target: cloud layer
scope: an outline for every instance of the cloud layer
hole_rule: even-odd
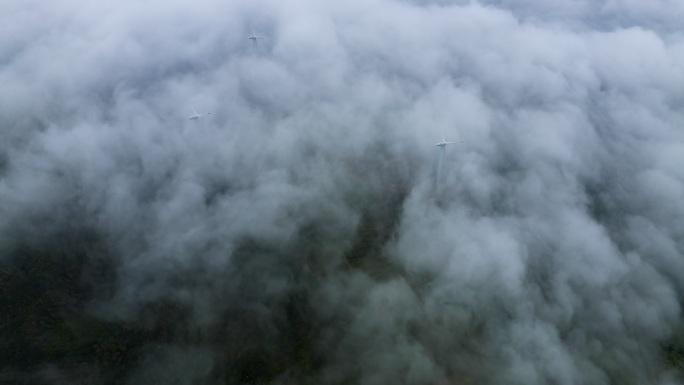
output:
[[[308,0],[244,2],[150,2],[89,4],[64,0],[56,3],[12,1],[0,18],[0,277],[5,317],[1,322],[3,381],[41,383],[175,383],[544,384],[679,383],[684,283],[684,137],[681,105],[684,98],[684,41],[678,28],[684,8],[674,1],[556,1],[545,4],[523,0],[436,2],[373,0],[332,5]],[[440,182],[435,183],[436,142],[443,137],[465,143],[447,147]],[[212,113],[195,122],[186,119],[194,111]],[[253,32],[266,37],[255,45],[246,38]]]

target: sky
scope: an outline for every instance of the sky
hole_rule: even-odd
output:
[[[0,380],[8,383],[345,384],[682,384],[682,365],[671,358],[684,351],[682,304],[684,296],[684,170],[684,35],[681,31],[684,3],[671,0],[574,0],[348,1],[334,5],[311,0],[90,2],[70,0],[48,2],[4,0],[0,14],[0,300],[3,308]],[[447,147],[437,181],[438,141],[464,142]],[[192,122],[192,113],[212,113]],[[263,36],[255,45],[247,36]]]

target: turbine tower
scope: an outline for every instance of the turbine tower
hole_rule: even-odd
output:
[[[439,147],[439,151],[437,168],[436,175],[436,185],[440,185],[439,184],[441,180],[441,175],[443,159],[445,154],[445,147],[449,144],[454,144],[461,143],[464,141],[454,142],[450,142],[446,141],[444,137],[443,137],[441,142],[436,143],[435,146]]]

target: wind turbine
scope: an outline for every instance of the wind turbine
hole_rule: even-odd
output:
[[[454,142],[450,142],[446,141],[444,137],[442,137],[442,141],[435,144],[435,146],[440,147],[438,161],[436,177],[436,184],[439,184],[441,177],[442,164],[445,153],[445,147],[450,144],[464,143],[463,142],[463,141]]]
[[[208,113],[198,114],[193,108],[193,115],[189,116],[188,118],[189,120],[193,120],[196,122],[198,122],[201,116],[212,114],[210,112]]]
[[[257,44],[257,40],[264,39],[263,37],[258,37],[254,32],[254,30],[252,30],[252,35],[248,37],[248,39],[252,40],[255,47]]]

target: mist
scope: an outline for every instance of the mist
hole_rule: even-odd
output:
[[[9,0],[0,19],[0,382],[32,384],[644,384],[683,384],[684,212],[684,37],[680,30],[684,6],[674,1],[444,1],[354,0],[335,5],[310,0],[101,2]],[[447,146],[442,159],[435,144],[443,138],[464,143]],[[265,38],[254,43],[247,38],[254,33]],[[194,112],[211,114],[189,121]]]

